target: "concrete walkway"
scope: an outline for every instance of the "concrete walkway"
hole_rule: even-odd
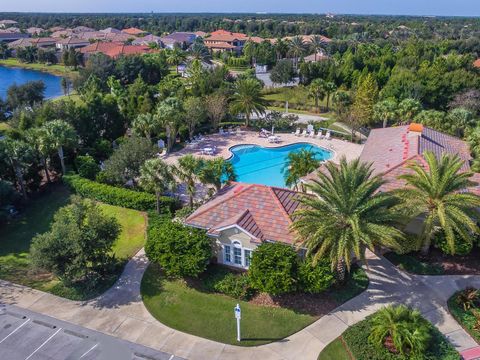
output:
[[[222,344],[191,335],[166,327],[151,316],[144,306],[140,294],[140,282],[148,262],[142,249],[128,264],[121,277],[113,287],[97,299],[85,302],[71,301],[43,292],[0,280],[0,302],[10,304],[82,326],[178,356],[189,359],[278,359],[293,360],[299,359],[314,360],[325,346],[337,337],[349,326],[354,324],[384,306],[390,304],[405,304],[419,309],[426,318],[439,328],[459,351],[476,346],[474,341],[447,312],[446,301],[454,292],[467,286],[480,287],[480,276],[416,276],[403,273],[382,257],[369,253],[369,266],[367,270],[370,281],[368,289],[304,329],[281,341],[261,346],[248,348]]]

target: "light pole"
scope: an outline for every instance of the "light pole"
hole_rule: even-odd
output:
[[[237,324],[237,341],[239,342],[241,341],[240,326],[241,314],[241,310],[239,305],[238,303],[234,309],[234,312]]]

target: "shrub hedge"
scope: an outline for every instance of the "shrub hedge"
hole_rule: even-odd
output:
[[[405,357],[391,353],[385,348],[379,348],[369,342],[369,336],[371,332],[371,321],[373,314],[364,320],[352,326],[345,331],[342,336],[353,356],[357,360],[403,360]],[[430,345],[425,354],[415,356],[412,355],[407,358],[413,360],[460,360],[460,356],[454,348],[445,338],[438,329],[425,320],[430,330],[431,338]]]
[[[86,179],[78,175],[64,175],[63,180],[72,191],[82,196],[83,197],[95,200],[108,204],[143,211],[155,209],[156,205],[156,199],[154,195],[149,193],[120,188]],[[177,202],[175,199],[167,197],[161,197],[161,207],[165,212],[174,211],[177,207]]]

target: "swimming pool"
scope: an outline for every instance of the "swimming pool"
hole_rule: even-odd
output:
[[[294,144],[273,148],[267,148],[256,145],[238,145],[229,149],[233,154],[229,161],[233,164],[237,177],[237,181],[241,182],[267,185],[281,187],[285,187],[284,174],[284,168],[288,161],[288,154],[291,152],[298,152],[303,149],[314,151],[316,159],[323,161],[330,159],[333,155],[332,151],[307,143],[296,143]]]

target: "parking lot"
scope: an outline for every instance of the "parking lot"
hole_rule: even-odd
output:
[[[81,327],[13,306],[3,305],[0,309],[0,359],[11,360],[73,360],[77,359],[88,360],[181,360],[181,359],[170,354],[158,351]]]

